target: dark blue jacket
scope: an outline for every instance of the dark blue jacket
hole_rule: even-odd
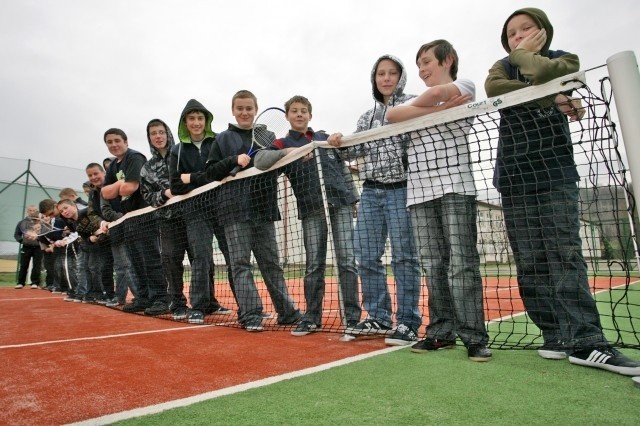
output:
[[[352,205],[358,201],[351,176],[347,170],[343,160],[339,157],[335,149],[319,149],[313,152],[319,152],[322,169],[323,182],[320,182],[316,159],[305,160],[299,159],[285,166],[282,170],[287,176],[292,186],[296,198],[299,218],[303,219],[312,213],[320,209],[324,209],[322,194],[322,185],[326,190],[327,203],[333,206],[341,206]],[[324,141],[328,139],[328,134],[321,132],[314,132],[310,127],[305,134],[290,129],[287,137],[278,140],[273,144],[274,149],[295,148],[309,144],[312,141]]]

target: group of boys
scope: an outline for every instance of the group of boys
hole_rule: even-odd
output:
[[[313,131],[308,125],[312,117],[310,101],[297,95],[285,103],[285,114],[292,127],[287,136],[276,141],[270,151],[261,151],[254,157],[247,155],[258,105],[254,94],[243,89],[233,96],[231,104],[236,123],[216,136],[211,129],[213,116],[198,100],[189,100],[180,117],[177,144],[165,122],[155,119],[146,126],[152,157],[148,162],[142,154],[128,148],[126,133],[119,129],[107,129],[103,139],[114,158],[102,182],[89,173],[105,173],[99,165],[91,164],[86,168],[93,187],[86,215],[66,199],[56,205],[64,219],[58,228],[85,235],[90,243],[109,238],[117,284],[110,305],[124,304],[123,310],[154,315],[169,314],[199,325],[207,314],[230,314],[216,299],[213,284],[212,242],[214,235],[227,263],[230,286],[238,306],[238,322],[249,331],[262,331],[264,311],[250,265],[253,252],[281,324],[294,326],[292,335],[306,335],[321,328],[327,237],[327,212],[336,245],[340,287],[347,330],[395,333],[394,345],[414,343],[417,326],[391,328],[370,317],[362,324],[353,246],[352,210],[359,199],[338,149],[321,150],[317,159],[312,153],[281,168],[258,175],[229,181],[214,190],[205,206],[197,194],[172,209],[158,209],[157,233],[127,228],[127,223],[108,225],[126,213],[147,205],[161,207],[174,197],[228,176],[236,166],[268,169],[291,150],[319,140],[340,148],[342,135]],[[494,183],[501,193],[508,236],[515,256],[520,292],[530,317],[541,330],[545,343],[538,353],[546,359],[569,359],[572,363],[632,375],[640,374],[640,365],[611,347],[604,337],[595,304],[586,282],[586,266],[581,256],[577,220],[577,175],[565,118],[580,119],[583,113],[571,97],[561,93],[555,99],[538,101],[538,105],[503,109]],[[420,265],[427,278],[430,322],[424,339],[412,345],[412,351],[422,353],[453,347],[457,336],[462,340],[472,361],[488,361],[492,356],[486,331],[476,238],[476,193],[469,156],[468,135],[474,120],[463,119],[422,140],[430,151],[411,143],[407,148],[407,204]],[[554,31],[544,12],[534,8],[517,10],[506,20],[501,38],[509,56],[493,65],[486,83],[487,95],[496,96],[579,70],[578,56],[548,49]],[[471,81],[457,78],[458,56],[452,45],[443,39],[422,45],[416,56],[419,74],[429,89],[419,96],[385,110],[387,122],[403,121],[474,101],[476,88]],[[286,173],[294,191],[303,230],[306,256],[304,287],[306,311],[303,315],[291,300],[279,262],[274,222],[280,220],[277,198],[277,173]],[[183,259],[186,252],[192,267],[188,309],[183,290]],[[530,141],[539,140],[555,149],[542,149],[532,162]],[[546,224],[544,211],[559,212]],[[127,290],[133,294],[133,301],[126,303]],[[82,280],[73,286],[83,292]],[[513,126],[525,126],[517,133]]]

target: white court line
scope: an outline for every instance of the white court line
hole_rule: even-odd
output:
[[[44,300],[61,300],[64,298],[60,297],[61,298],[55,297],[28,297],[24,298],[6,299],[0,299],[0,302],[6,302],[23,301]]]
[[[98,336],[67,339],[47,341],[29,343],[12,345],[4,345],[0,346],[0,350],[5,349],[20,348],[63,343],[98,340],[132,336],[167,332],[189,330],[194,330],[217,326],[217,324],[206,324],[208,325],[191,326],[163,329],[126,333]]]
[[[72,425],[80,426],[97,425],[105,425],[118,421],[125,420],[146,415],[159,413],[166,410],[182,407],[223,396],[234,394],[248,390],[273,384],[283,381],[308,375],[369,358],[402,349],[406,349],[406,346],[398,346],[396,347],[391,347],[368,353],[355,356],[305,369],[230,387],[164,403],[148,406],[74,423]]]

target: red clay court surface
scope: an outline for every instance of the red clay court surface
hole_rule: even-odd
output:
[[[360,339],[350,342],[339,341],[340,333],[323,332],[301,337],[291,337],[289,330],[252,333],[237,328],[218,326],[195,326],[177,322],[124,313],[98,305],[64,302],[61,295],[27,288],[20,290],[0,287],[0,405],[0,424],[29,425],[70,423],[175,400],[300,370],[385,348],[383,339]],[[485,301],[488,319],[493,319],[522,309],[513,279],[485,279]],[[608,278],[602,288],[608,288],[624,283],[624,278]]]

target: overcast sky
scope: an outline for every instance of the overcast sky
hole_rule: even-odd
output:
[[[460,55],[460,75],[476,82],[478,100],[486,97],[483,86],[488,68],[505,54],[500,42],[500,31],[507,16],[519,7],[534,6],[546,11],[556,31],[551,47],[579,54],[583,70],[603,65],[608,57],[625,49],[640,53],[640,37],[637,27],[640,16],[636,1],[480,1],[462,0],[454,1],[304,0],[226,1],[192,0],[119,0],[99,1],[77,0],[0,1],[0,132],[0,157],[26,159],[79,168],[109,156],[101,137],[108,127],[121,127],[129,136],[129,146],[148,155],[145,130],[148,120],[158,117],[169,123],[175,135],[180,112],[191,97],[200,100],[214,115],[213,131],[220,132],[231,121],[230,98],[239,89],[249,89],[257,95],[260,107],[281,106],[287,98],[297,94],[307,96],[313,104],[312,128],[351,133],[360,114],[373,105],[369,80],[372,64],[381,54],[390,53],[402,58],[409,73],[408,94],[424,91],[413,60],[420,44],[442,37],[452,42]]]

